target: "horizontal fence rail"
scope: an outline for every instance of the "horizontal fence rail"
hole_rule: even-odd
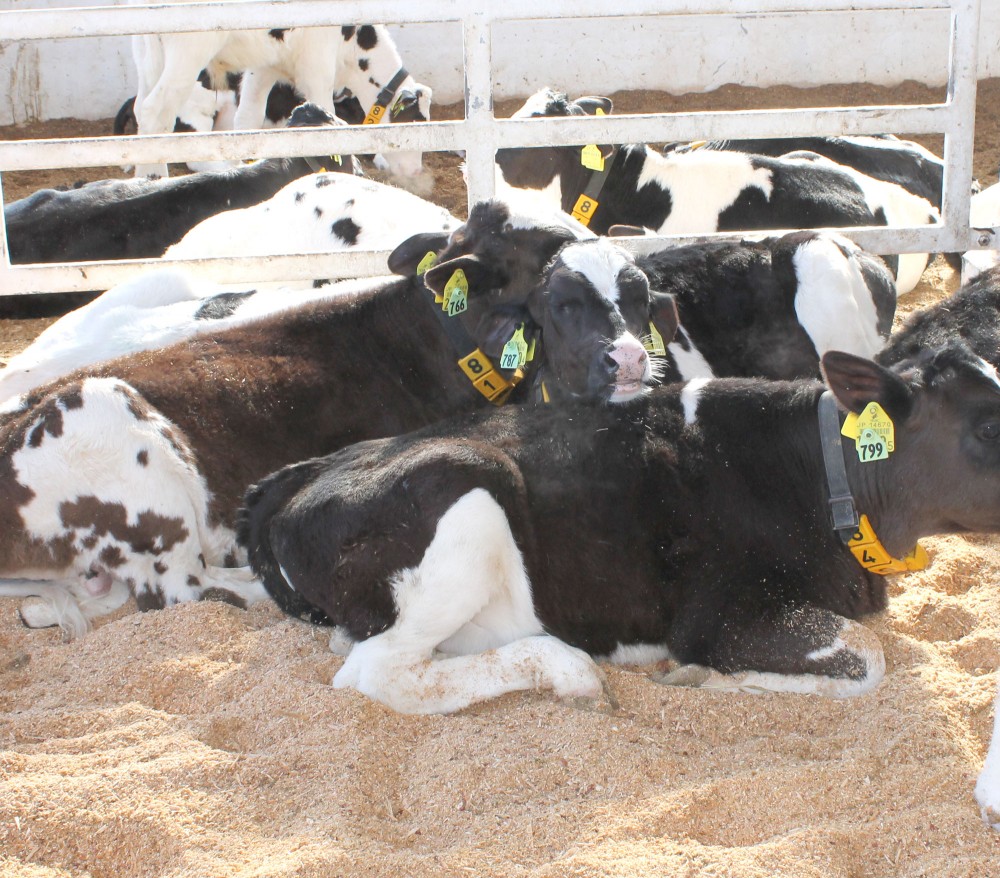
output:
[[[846,229],[841,231],[864,248],[881,252],[956,252],[993,246],[997,230],[969,228],[980,0],[685,0],[619,0],[611,11],[599,0],[509,0],[501,5],[490,0],[393,0],[249,2],[226,2],[0,12],[0,33],[22,39],[67,38],[125,34],[323,25],[343,11],[343,20],[394,23],[453,21],[461,24],[465,54],[466,112],[464,121],[310,129],[0,142],[0,197],[3,171],[251,157],[366,153],[397,150],[465,150],[470,205],[494,193],[494,156],[497,148],[569,144],[679,141],[835,134],[944,133],[946,167],[941,224],[931,227]],[[585,118],[496,120],[493,116],[492,26],[499,22],[561,18],[571,19],[658,16],[751,16],[794,13],[907,11],[917,9],[950,10],[949,85],[944,104],[650,114]],[[322,277],[353,277],[385,273],[387,252],[363,252],[176,261],[214,279],[243,282]],[[141,268],[164,264],[159,259],[35,266],[9,266],[4,232],[0,227],[0,293],[105,289],[130,277]],[[677,243],[741,236],[731,234],[670,236]],[[666,238],[642,238],[641,247],[656,248]]]

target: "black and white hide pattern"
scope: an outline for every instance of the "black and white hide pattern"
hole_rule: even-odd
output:
[[[938,220],[935,207],[902,188],[814,158],[783,158],[706,150],[664,155],[640,143],[621,146],[588,227],[601,235],[617,224],[644,227],[662,235],[707,233],[725,231],[926,224]],[[557,146],[531,149],[502,149],[497,152],[497,163],[505,186],[542,191],[564,210],[571,211],[590,180],[591,172],[582,164],[580,147]],[[572,116],[611,111],[611,99],[591,96],[574,101],[548,88],[534,94],[514,116],[520,118]],[[911,290],[927,262],[927,254],[908,254],[886,260],[895,273],[898,294]],[[600,145],[603,155],[610,156],[612,147]]]
[[[138,74],[134,113],[139,134],[171,132],[202,69],[207,69],[213,82],[223,86],[225,73],[242,71],[239,98],[232,125],[238,129],[260,128],[264,124],[268,99],[273,86],[280,81],[291,84],[304,98],[335,115],[335,99],[349,92],[369,110],[382,90],[404,66],[392,38],[383,25],[346,26],[142,35],[134,37],[132,46]],[[432,91],[406,74],[385,114],[389,121],[400,121],[405,112],[405,121],[429,120]],[[386,157],[390,172],[402,181],[423,175],[422,156],[419,152],[397,151]],[[163,164],[137,166],[136,174],[166,176],[168,168]]]
[[[646,273],[653,288],[674,296],[681,321],[674,342],[667,344],[663,379],[667,382],[709,377],[760,377],[783,379],[818,376],[820,356],[831,349],[871,358],[882,348],[890,333],[896,302],[894,280],[885,263],[837,234],[816,232],[794,232],[783,236],[737,242],[717,242],[669,247],[636,255],[637,265]]]
[[[840,165],[851,167],[870,177],[898,185],[925,200],[939,210],[941,206],[944,166],[943,160],[932,152],[916,142],[900,139],[892,135],[872,135],[846,136],[817,136],[778,138],[736,139],[709,141],[692,144],[669,144],[664,151],[681,153],[701,149],[738,152],[760,155],[781,156],[797,152],[811,152],[825,157]]]
[[[885,674],[884,656],[876,636],[856,621],[886,607],[886,580],[864,569],[832,529],[817,414],[823,383],[721,379],[659,388],[622,406],[567,405],[503,410],[452,420],[410,435],[363,443],[280,470],[249,490],[239,536],[267,590],[292,588],[336,625],[330,646],[351,650],[333,680],[405,713],[447,713],[515,689],[546,689],[562,697],[598,697],[602,676],[591,657],[635,662],[671,658],[681,665],[660,681],[716,689],[798,692],[850,698],[872,691]],[[878,402],[895,423],[895,451],[886,459],[863,465],[852,447],[843,451],[851,493],[890,555],[903,558],[925,534],[1000,531],[1000,382],[994,369],[958,342],[892,371],[852,355],[832,351],[822,358],[826,381],[844,415]]]
[[[244,208],[271,198],[291,182],[313,172],[314,167],[325,166],[349,176],[359,170],[353,157],[344,155],[339,165],[328,156],[312,158],[312,164],[304,158],[267,159],[219,171],[207,171],[170,179],[112,179],[88,183],[68,190],[42,189],[3,208],[11,263],[82,261],[157,257],[202,221],[221,212]],[[307,104],[297,108],[288,124],[297,128],[342,124],[319,107]]]

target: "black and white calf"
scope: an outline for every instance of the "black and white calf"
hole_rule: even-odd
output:
[[[337,173],[317,173],[291,182],[267,200],[241,209],[226,211],[207,218],[187,232],[182,239],[167,249],[165,259],[184,259],[217,256],[259,256],[314,252],[338,252],[347,249],[391,249],[418,232],[449,234],[462,224],[445,209],[403,189],[364,178]]]
[[[163,347],[202,332],[213,331],[300,305],[318,298],[352,294],[358,284],[308,281],[230,287],[202,281],[193,274],[172,268],[142,273],[55,321],[0,371],[0,400],[28,391],[83,366],[138,351]],[[401,189],[346,174],[315,174],[299,178],[262,205],[219,213],[196,226],[166,252],[165,259],[244,255],[248,256],[315,251],[327,253],[362,248],[391,250],[418,232],[435,233],[443,237],[462,224],[447,211]]]
[[[894,332],[885,348],[877,356],[878,361],[888,367],[920,355],[924,352],[957,339],[963,340],[980,357],[1000,370],[1000,267],[993,267],[977,275],[952,295],[932,305],[912,312],[900,328]]]
[[[364,443],[278,471],[250,490],[240,532],[253,566],[269,589],[291,587],[337,626],[331,645],[352,647],[333,684],[352,687],[402,712],[449,712],[514,689],[551,689],[560,696],[598,696],[602,675],[590,656],[636,661],[671,657],[681,665],[661,681],[720,689],[786,691],[845,697],[868,693],[884,677],[884,658],[878,639],[856,620],[886,607],[886,580],[875,572],[917,567],[916,539],[933,533],[1000,530],[1000,381],[994,368],[957,343],[895,371],[838,351],[823,356],[829,397],[821,383],[726,379],[661,388],[622,407],[561,406],[506,410],[458,419],[409,435]],[[864,463],[852,443],[839,444],[844,411],[864,416],[876,402],[894,426],[894,450]],[[834,531],[823,447],[840,463],[856,517]]]
[[[268,96],[277,81],[289,82],[307,99],[334,115],[334,96],[348,91],[366,107],[373,122],[392,121],[407,109],[407,122],[430,119],[431,89],[417,83],[406,71],[396,48],[384,25],[350,26],[141,35],[133,38],[133,52],[139,77],[134,109],[139,134],[165,133],[171,131],[203,68],[218,82],[226,71],[243,71],[239,101],[233,120],[237,129],[262,128]],[[423,172],[421,153],[399,151],[388,155],[389,170],[400,179],[414,178]],[[137,166],[137,175],[167,175],[165,164]]]
[[[731,151],[760,155],[781,156],[796,152],[812,152],[828,158],[840,165],[851,167],[870,177],[898,185],[927,201],[939,210],[941,206],[943,175],[943,160],[920,144],[890,135],[850,135],[708,141],[695,144],[670,144],[664,152],[689,152],[695,149]]]
[[[291,182],[321,168],[352,174],[358,169],[352,156],[268,159],[222,171],[196,173],[172,179],[114,179],[92,182],[67,191],[44,189],[3,208],[12,263],[79,261],[159,257],[198,223],[223,211],[243,208],[271,198]],[[288,124],[298,127],[342,124],[324,110],[309,104],[297,108]]]
[[[665,235],[724,231],[894,225],[909,226],[937,222],[937,211],[931,204],[893,184],[867,178],[855,171],[814,161],[703,150],[666,156],[641,143],[617,147],[601,146],[606,175],[597,193],[587,194],[596,173],[585,164],[581,147],[557,146],[532,149],[502,149],[496,157],[504,185],[543,191],[561,209],[585,215],[593,232],[604,233],[617,224],[640,226]],[[515,117],[569,116],[611,112],[611,100],[600,96],[572,100],[547,88],[531,97]],[[907,254],[887,259],[896,276],[897,292],[906,292],[913,288],[927,262],[927,254]]]
[[[796,232],[757,241],[718,242],[672,247],[637,255],[635,260],[656,290],[674,296],[681,322],[673,343],[667,343],[663,376],[664,381],[690,380],[701,377],[760,377],[783,379],[818,376],[820,355],[832,349],[872,358],[883,346],[891,329],[896,300],[893,277],[883,261],[838,235],[818,232]]]
[[[159,349],[92,366],[0,405],[0,493],[10,501],[0,507],[0,596],[44,595],[51,600],[21,611],[32,625],[62,623],[75,633],[85,631],[87,611],[75,599],[114,592],[120,603],[131,589],[144,609],[220,594],[241,602],[264,596],[242,562],[231,526],[248,485],[282,466],[368,438],[397,434],[473,408],[526,397],[534,368],[544,363],[547,385],[557,393],[565,380],[573,393],[627,397],[651,369],[637,342],[605,336],[596,350],[566,337],[567,350],[597,359],[595,368],[564,371],[537,347],[531,360],[531,314],[526,306],[548,257],[533,266],[532,253],[549,252],[542,239],[572,239],[572,230],[502,214],[488,204],[473,213],[463,230],[418,235],[398,247],[389,265],[407,277],[358,282],[350,295],[330,296]],[[673,310],[662,309],[661,337],[668,340],[676,321]],[[441,259],[420,278],[413,273],[431,250]],[[73,599],[62,614],[53,611],[52,601]],[[650,316],[648,300],[639,326],[648,331]],[[604,385],[588,383],[595,370],[604,377]],[[523,353],[516,334],[528,343]]]

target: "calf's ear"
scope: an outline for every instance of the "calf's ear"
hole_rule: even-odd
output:
[[[666,293],[651,291],[652,306],[651,311],[651,320],[661,337],[664,345],[670,344],[676,333],[679,323],[679,317],[674,296]]]
[[[646,228],[638,226],[623,224],[614,224],[609,227],[607,234],[608,237],[645,236],[649,234]]]
[[[600,109],[605,115],[611,115],[613,108],[613,103],[610,98],[602,96],[585,96],[576,99],[573,103],[585,113],[588,115],[598,115],[596,110]]]
[[[519,326],[524,325],[526,340],[535,326],[526,308],[506,308],[502,310],[493,309],[482,317],[477,327],[475,335],[476,342],[483,353],[492,358],[500,357],[505,346]]]
[[[417,267],[429,252],[439,253],[447,245],[449,236],[445,233],[418,233],[405,240],[394,249],[388,259],[388,267],[395,275],[410,276],[417,274]]]
[[[286,127],[317,127],[327,125],[333,126],[345,124],[316,104],[309,102],[304,102],[293,110]]]
[[[913,395],[909,385],[895,373],[871,361],[848,353],[837,351],[829,351],[822,356],[821,366],[825,382],[836,398],[849,412],[860,413],[870,402],[877,402],[893,420],[904,420],[912,409]]]
[[[441,294],[458,269],[463,272],[468,283],[470,297],[478,292],[492,289],[501,285],[502,279],[475,254],[467,254],[437,264],[427,270],[424,275],[425,285],[436,293]]]

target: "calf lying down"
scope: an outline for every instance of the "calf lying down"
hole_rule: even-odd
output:
[[[12,263],[82,261],[109,259],[158,257],[202,220],[219,212],[241,208],[269,199],[291,182],[323,166],[349,175],[361,169],[352,156],[267,159],[221,171],[206,171],[173,179],[101,180],[64,191],[45,189],[3,207]],[[313,105],[306,104],[296,108],[289,123],[290,127],[313,127],[339,124],[335,118]]]
[[[615,223],[642,226],[664,235],[776,229],[827,228],[894,225],[907,227],[937,222],[938,212],[929,202],[894,184],[874,179],[814,155],[782,158],[706,150],[664,155],[642,143],[618,146],[598,145],[502,149],[496,153],[501,185],[533,190],[568,211],[580,212],[592,230],[603,234]],[[518,118],[577,116],[611,111],[611,100],[604,97],[570,98],[545,88],[534,95],[513,115]],[[927,253],[886,257],[896,277],[897,293],[912,290],[927,262]],[[588,149],[600,152],[592,158]]]
[[[60,623],[75,635],[86,630],[86,618],[133,593],[142,609],[214,596],[242,604],[266,595],[244,564],[232,527],[241,498],[250,484],[284,465],[364,439],[400,433],[478,406],[526,397],[535,372],[542,373],[555,398],[565,393],[595,400],[628,399],[653,379],[652,361],[638,340],[658,318],[661,337],[672,338],[677,314],[669,297],[655,304],[645,278],[623,252],[600,240],[556,277],[560,290],[526,290],[517,277],[496,288],[470,287],[451,317],[437,302],[454,271],[452,255],[483,247],[481,264],[504,259],[504,240],[477,237],[472,217],[464,235],[446,244],[440,262],[420,277],[360,282],[352,295],[330,297],[198,335],[171,347],[135,354],[78,372],[0,406],[0,489],[9,502],[0,508],[0,596],[41,595],[50,601],[22,606],[22,615],[31,626]],[[536,316],[548,326],[546,311],[567,305],[551,318],[553,344],[536,340],[530,357],[532,331],[525,308],[529,293]],[[415,265],[427,252],[423,235],[397,249],[393,257]],[[546,234],[545,228],[508,229],[508,244]],[[55,594],[80,599],[81,607],[65,601],[69,616],[52,605]],[[527,274],[536,286],[540,265]]]
[[[0,372],[0,401],[32,389],[84,366],[139,351],[163,347],[202,332],[220,329],[315,300],[354,291],[358,285],[350,282],[332,285],[322,281],[257,284],[253,286],[222,286],[197,279],[197,270],[164,269],[143,273],[56,321]],[[165,253],[167,259],[262,255],[298,252],[342,252],[355,249],[390,250],[417,233],[436,233],[445,239],[461,222],[439,207],[396,187],[340,173],[317,173],[297,179],[261,205],[220,213],[197,225]]]
[[[350,651],[334,679],[404,713],[447,713],[515,689],[550,689],[561,697],[597,698],[603,677],[591,657],[630,661],[672,657],[680,665],[659,681],[715,689],[812,693],[844,698],[866,694],[882,680],[886,666],[877,637],[856,621],[887,606],[884,573],[916,569],[924,562],[916,539],[933,533],[1000,531],[1000,381],[994,368],[955,343],[893,370],[835,351],[822,359],[831,398],[820,383],[725,379],[661,388],[624,406],[515,409],[462,418],[408,436],[367,442],[274,473],[249,491],[238,536],[269,593],[291,590],[321,609],[335,629],[330,648]],[[977,795],[990,822],[1000,820],[1000,745],[995,745]],[[845,411],[865,416],[876,402],[893,425],[894,445],[887,457],[882,425],[855,425],[858,442],[840,440]],[[839,488],[835,531],[823,447],[843,469],[849,506]]]

